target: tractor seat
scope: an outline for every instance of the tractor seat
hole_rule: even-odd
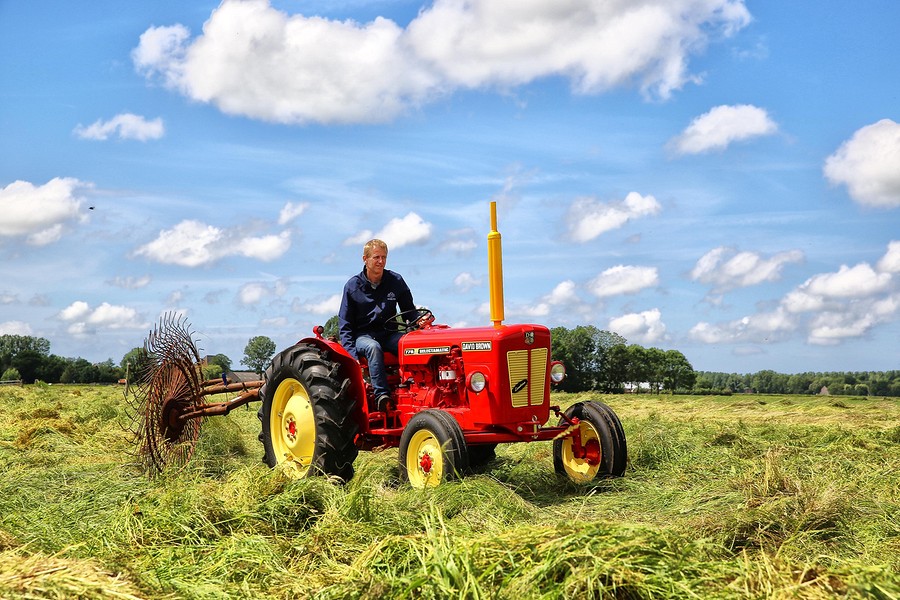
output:
[[[396,354],[388,352],[384,352],[384,360],[385,366],[395,366],[399,364],[398,358]],[[360,357],[358,362],[362,367],[367,368],[367,359],[364,357]]]

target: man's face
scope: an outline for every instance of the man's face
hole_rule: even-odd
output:
[[[387,257],[387,253],[385,249],[375,247],[368,257],[363,257],[367,274],[371,278],[380,279],[385,268]]]

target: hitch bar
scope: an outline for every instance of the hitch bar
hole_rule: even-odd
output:
[[[179,414],[177,418],[180,422],[212,416],[226,415],[236,408],[240,407],[259,400],[259,389],[264,385],[264,380],[223,384],[215,380],[203,381],[200,397],[204,397],[215,394],[241,391],[240,395],[229,401],[205,404],[195,409]]]

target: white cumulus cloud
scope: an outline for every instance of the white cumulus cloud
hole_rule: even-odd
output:
[[[263,284],[254,282],[242,285],[238,292],[238,303],[244,305],[253,305],[258,303],[269,294],[268,288]]]
[[[891,241],[888,246],[888,249],[885,255],[881,258],[877,264],[878,271],[892,273],[900,273],[900,241]]]
[[[392,247],[397,248],[408,245],[420,243],[426,241],[430,238],[432,230],[432,224],[425,221],[416,213],[410,212],[405,217],[392,219],[388,223],[376,236],[386,242]]]
[[[767,258],[755,252],[741,251],[722,246],[708,252],[698,260],[690,275],[693,280],[712,285],[715,292],[723,292],[733,289],[755,285],[767,281],[774,281],[778,280],[785,265],[802,261],[804,256],[800,250],[794,250],[778,253]]]
[[[774,134],[778,127],[765,110],[751,105],[738,105],[730,106],[725,105],[715,107],[694,119],[684,131],[669,143],[677,154],[695,154],[724,149],[734,142]]]
[[[623,336],[630,341],[643,344],[649,344],[659,342],[665,338],[666,326],[662,320],[660,310],[655,308],[644,312],[626,314],[609,320],[608,329]]]
[[[844,142],[837,151],[826,159],[824,167],[824,175],[833,185],[846,185],[851,198],[862,205],[880,208],[900,208],[900,124],[888,119],[883,119],[873,124],[863,127],[855,132],[850,140]]]
[[[112,305],[105,302],[93,309],[86,301],[76,301],[58,313],[57,318],[68,323],[67,331],[74,335],[84,335],[99,330],[110,330],[129,329],[140,330],[148,328],[149,324],[133,308],[119,305]]]
[[[281,226],[285,225],[302,215],[310,204],[305,202],[297,203],[288,202],[281,210],[279,214],[278,223]]]
[[[132,139],[142,141],[162,138],[165,132],[163,121],[160,117],[149,121],[143,116],[128,113],[121,113],[106,121],[99,120],[86,127],[78,125],[74,131],[77,136],[84,139],[105,140],[112,136],[117,136],[121,139]]]
[[[341,294],[335,294],[324,298],[305,302],[295,301],[292,306],[293,312],[306,312],[321,316],[326,315],[330,316],[335,315],[339,312],[341,300]]]
[[[829,298],[851,298],[866,297],[886,290],[891,282],[892,276],[888,273],[878,273],[869,265],[864,262],[853,267],[842,265],[837,273],[829,273],[816,275],[803,284],[800,289],[804,290],[813,295]]]
[[[468,272],[462,272],[453,279],[454,286],[459,292],[463,293],[467,292],[476,287],[481,285],[482,281]]]
[[[620,86],[638,87],[646,96],[664,99],[698,77],[689,72],[690,55],[700,51],[713,39],[731,35],[751,21],[743,0],[647,0],[637,3],[596,0],[558,0],[554,2],[523,2],[519,0],[438,0],[423,8],[406,28],[380,16],[366,24],[288,13],[273,8],[267,0],[225,1],[210,15],[201,34],[192,39],[189,30],[181,24],[146,29],[131,56],[137,70],[192,99],[213,104],[226,113],[282,123],[342,123],[387,121],[412,108],[460,88],[509,88],[551,76],[568,78],[575,93],[595,94]]]
[[[154,262],[191,267],[208,265],[230,256],[240,256],[266,261],[275,260],[287,252],[291,244],[290,233],[286,231],[280,234],[254,237],[237,230],[225,230],[194,220],[184,220],[171,229],[161,231],[157,238],[141,246],[134,251],[134,256],[143,256]]]
[[[835,345],[846,339],[864,336],[877,325],[895,319],[900,312],[900,295],[897,291],[897,280],[892,273],[900,271],[900,242],[892,241],[876,269],[864,262],[851,267],[843,265],[836,271],[814,275],[785,295],[773,310],[749,315],[737,320],[716,324],[701,322],[694,326],[689,333],[691,338],[704,343],[761,342],[771,341],[794,330],[805,331],[809,344],[824,345]]]
[[[79,222],[86,218],[82,209],[83,198],[78,195],[77,191],[91,186],[73,178],[55,178],[43,185],[38,186],[26,181],[16,181],[0,189],[0,213],[3,217],[0,221],[0,237],[24,237],[29,244],[39,246],[48,244],[58,240],[61,236],[65,226],[71,222]]]
[[[282,280],[278,280],[272,283],[252,282],[244,284],[239,289],[236,298],[238,304],[246,306],[251,306],[259,303],[266,298],[271,296],[280,297],[286,293],[287,289],[286,283]]]
[[[642,217],[655,215],[660,212],[661,206],[653,196],[643,196],[636,192],[630,192],[623,201],[605,203],[586,197],[576,199],[571,206],[567,214],[567,220],[569,231],[574,241],[581,242],[587,242],[608,231],[620,228],[630,221]]]
[[[381,239],[388,245],[389,251],[403,246],[423,243],[430,239],[433,227],[431,223],[427,222],[413,211],[401,218],[393,218],[380,230],[374,233],[370,230],[364,230],[344,241],[344,245],[363,244],[373,238]]]
[[[602,298],[625,294],[634,294],[646,288],[655,286],[659,284],[658,270],[654,267],[646,267],[618,265],[605,270],[587,284],[588,289],[595,295]]]
[[[900,294],[895,294],[882,298],[859,299],[850,302],[833,310],[826,311],[815,315],[811,322],[808,337],[809,343],[820,345],[834,345],[840,343],[843,339],[865,336],[875,325],[894,319],[900,310]]]
[[[461,255],[466,255],[477,248],[478,244],[475,238],[475,233],[472,229],[466,228],[467,229],[451,230],[446,233],[447,239],[440,243],[438,250],[440,252],[449,252]]]
[[[825,161],[824,173],[826,178],[834,185],[846,185],[851,198],[862,205],[880,208],[900,208],[900,124],[888,119],[882,120],[858,130],[831,155]]]
[[[789,313],[781,306],[772,311],[762,312],[728,322],[713,324],[705,322],[697,323],[689,332],[690,338],[703,343],[713,344],[746,342],[765,343],[774,341],[797,328],[798,324],[797,318]]]
[[[556,285],[551,291],[535,302],[525,305],[514,306],[505,311],[506,318],[521,317],[530,319],[537,318],[544,318],[554,310],[562,309],[564,313],[571,316],[576,315],[580,318],[588,318],[591,307],[580,299],[577,293],[577,287],[575,282],[571,280],[565,280]]]
[[[31,326],[27,323],[20,321],[8,321],[0,323],[0,335],[20,335],[27,336],[32,335],[33,332]]]

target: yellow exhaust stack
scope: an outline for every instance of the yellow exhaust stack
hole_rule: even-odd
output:
[[[490,317],[495,328],[501,328],[504,315],[501,236],[497,228],[496,201],[491,201],[490,206],[491,230],[488,235],[488,257],[490,301]]]

